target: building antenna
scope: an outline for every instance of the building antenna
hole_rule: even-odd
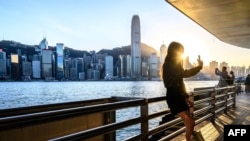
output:
[[[46,37],[46,33],[43,32],[43,39],[47,38]]]

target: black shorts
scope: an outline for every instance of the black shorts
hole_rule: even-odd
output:
[[[168,106],[170,109],[172,114],[175,115],[183,111],[188,111],[189,109],[189,107],[186,102],[185,99],[184,95],[183,95],[181,90],[180,87],[168,87],[167,90],[166,99]]]

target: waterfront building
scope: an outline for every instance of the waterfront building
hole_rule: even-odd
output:
[[[33,60],[32,63],[32,74],[33,78],[38,79],[42,78],[41,77],[41,61],[37,60]]]
[[[218,62],[216,61],[211,61],[209,64],[209,69],[210,67],[209,73],[211,74],[211,78],[214,79],[218,78],[217,77],[217,75],[215,73],[215,68],[218,68]]]
[[[0,51],[0,78],[5,78],[7,74],[7,65],[6,62],[7,64],[6,59],[6,52],[5,52],[1,50]]]
[[[70,68],[71,64],[70,66],[71,62],[70,64],[71,59],[69,58],[68,58],[64,60],[64,71],[65,77],[64,75],[65,79],[69,79],[70,77]]]
[[[64,44],[62,43],[57,43],[56,46],[56,64],[55,62],[56,66],[56,79],[60,80],[64,79]]]
[[[80,72],[79,75],[79,80],[81,81],[85,80],[85,72]]]
[[[87,56],[85,53],[83,56],[84,66],[85,78],[88,79],[88,75],[87,77],[88,73],[87,72],[89,68],[90,70],[91,66],[91,56]]]
[[[142,76],[144,79],[148,79],[148,74],[149,68],[147,58],[143,58],[142,63]]]
[[[77,80],[78,76],[77,73],[77,69],[75,68],[70,68],[70,80]]]
[[[126,55],[125,58],[126,62],[125,60],[126,64],[125,63],[126,66],[126,76],[129,77],[131,76],[131,55]]]
[[[149,76],[150,78],[154,78],[158,77],[159,71],[158,63],[158,59],[156,55],[156,53],[152,53],[148,60],[149,64]]]
[[[77,70],[77,75],[80,76],[80,72],[82,76],[82,73],[85,75],[84,71],[84,65],[83,58],[76,58],[75,61],[76,59],[75,64],[75,66]],[[80,80],[80,77],[78,77],[79,78]],[[85,77],[84,75],[84,79]],[[81,78],[81,79],[82,79],[83,78]]]
[[[21,80],[20,62],[21,62],[20,59],[19,55],[17,54],[11,54],[11,65],[10,70],[11,68],[10,73],[11,71],[10,76],[12,80]]]
[[[140,80],[141,74],[141,39],[140,26],[140,22],[139,17],[138,15],[134,15],[132,18],[131,31],[131,55],[132,59],[131,74],[132,75],[131,77],[137,80]]]
[[[45,49],[43,50],[42,51],[42,77],[45,79],[51,79],[52,77],[52,71],[53,73],[52,66],[52,56],[53,52],[51,50],[47,50]]]
[[[100,71],[98,70],[92,70],[93,81],[94,80],[99,80],[100,78]]]
[[[183,58],[183,67],[186,69],[192,68],[194,66],[190,63],[189,58],[189,56],[185,56],[187,57]]]
[[[130,70],[129,72],[130,64],[131,66],[130,60],[127,55],[122,55],[122,77],[126,77],[130,76]]]
[[[122,77],[124,77],[124,66],[123,59],[123,55],[119,55],[118,57],[117,68],[117,76],[121,78]]]
[[[165,58],[167,54],[167,48],[165,44],[163,43],[160,48],[160,64],[163,65]]]
[[[105,79],[112,79],[114,75],[113,72],[113,57],[111,56],[106,56],[105,59]]]
[[[41,77],[41,56],[36,54],[34,56],[33,54],[32,61],[32,77],[36,79],[40,79]]]
[[[238,71],[238,75],[236,76],[242,77],[246,77],[247,75],[245,69],[246,71],[246,67],[244,66],[240,66],[242,67],[238,66],[237,69]]]
[[[22,59],[23,59],[22,56],[22,50],[21,49],[17,49],[17,52],[19,63],[18,62],[19,72],[20,77],[19,80],[23,79],[22,78],[23,71],[22,73],[23,70],[22,67],[23,67],[22,62],[23,62]]]
[[[6,79],[11,79],[11,56],[10,58],[6,58],[6,62],[7,74]]]
[[[89,69],[87,71],[87,79],[90,80],[99,80],[100,78],[100,71],[99,70]]]
[[[31,80],[32,71],[31,62],[23,61],[22,64],[23,80]]]
[[[87,72],[87,78],[88,80],[92,80],[93,78],[92,73],[93,69],[88,69]]]

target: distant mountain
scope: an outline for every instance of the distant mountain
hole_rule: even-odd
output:
[[[17,49],[20,49],[23,55],[24,54],[25,54],[31,58],[32,55],[37,54],[36,50],[35,52],[35,48],[39,48],[39,45],[28,45],[13,41],[2,40],[1,42],[0,40],[0,48],[4,50],[7,54],[5,55],[9,56],[12,53],[17,53]],[[124,46],[111,49],[103,49],[98,52],[97,53],[110,55],[114,57],[115,60],[117,60],[119,55],[130,55],[131,53],[131,47],[129,44],[128,46]],[[153,53],[156,53],[158,57],[159,56],[159,52],[157,50],[150,46],[144,43],[141,43],[142,57],[142,58],[147,57],[151,57],[149,56]],[[84,55],[82,54],[90,55],[89,52],[85,51],[78,50],[72,49],[74,48],[65,47],[65,54],[66,54],[72,57],[81,57]],[[53,46],[49,46],[49,49],[53,50],[57,49]]]
[[[154,48],[146,44],[142,43],[141,42],[142,54],[143,57],[147,57],[151,56],[152,53],[156,53],[157,56],[159,56],[159,51],[158,51]]]
[[[103,49],[96,53],[104,54],[105,54],[105,53],[114,57],[118,57],[118,55],[130,55],[131,53],[131,46],[129,45],[127,46],[119,47],[111,49]],[[141,47],[142,55],[143,59],[145,57],[150,57],[152,53],[156,53],[157,55],[158,56],[159,56],[159,52],[157,50],[150,46],[146,44],[142,43],[141,42]]]

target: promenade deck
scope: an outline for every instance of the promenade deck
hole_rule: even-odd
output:
[[[195,126],[195,130],[200,130],[205,140],[206,141],[224,141],[224,136],[223,138],[224,130],[224,125],[230,125],[228,124],[237,125],[250,125],[250,93],[246,94],[247,93],[241,93],[236,96],[236,107],[232,109],[231,109],[226,113],[221,114],[216,117],[215,123],[213,123],[209,121],[205,121]],[[171,140],[172,141],[185,141],[185,135],[184,133],[179,136]]]

